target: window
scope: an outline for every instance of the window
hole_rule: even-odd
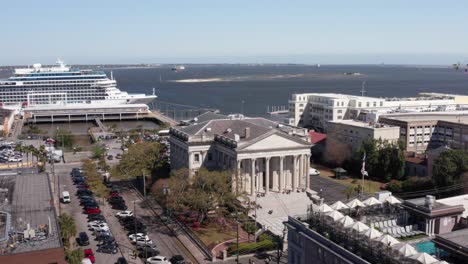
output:
[[[199,154],[195,154],[194,157],[194,161],[196,162],[200,162],[200,159]]]
[[[381,100],[380,104],[381,108],[383,106],[383,102]]]
[[[376,107],[377,106],[377,102],[373,102],[373,106]]]
[[[370,106],[370,102],[366,102],[366,107],[369,107]]]
[[[342,110],[337,110],[337,113],[342,113]]]
[[[361,107],[362,105],[362,103],[360,101],[358,104],[358,107]]]

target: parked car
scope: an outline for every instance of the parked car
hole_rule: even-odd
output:
[[[146,263],[151,264],[171,264],[167,259],[166,257],[162,256],[153,256],[155,257],[151,257],[146,260]]]
[[[98,208],[96,209],[86,209],[85,212],[87,214],[100,214],[101,212],[102,211]]]
[[[149,237],[144,233],[138,233],[134,234],[130,234],[128,237],[131,241],[132,240],[136,238],[144,238],[149,239]]]
[[[97,252],[107,253],[116,254],[117,252],[117,246],[115,245],[110,245],[106,244],[106,245],[99,246],[97,250]]]
[[[153,244],[153,241],[151,239],[147,238],[135,238],[137,239],[132,239],[131,242],[133,244],[140,245],[144,245]]]
[[[95,263],[95,257],[93,252],[92,249],[88,248],[89,249],[85,249],[84,252],[84,257],[89,259],[92,263]]]
[[[115,216],[120,218],[124,218],[133,216],[133,212],[131,211],[123,211],[116,213],[116,215]]]
[[[317,176],[320,175],[320,171],[316,170],[318,169],[313,168],[309,168],[309,175],[313,176]]]
[[[88,215],[88,222],[98,220],[104,221],[105,219],[105,217],[103,215],[99,214],[91,214],[93,215]]]
[[[120,257],[116,260],[118,261],[114,264],[128,264],[127,260],[123,257]]]
[[[111,236],[102,236],[100,240],[99,241],[98,246],[105,245],[109,245],[116,244],[115,238]]]
[[[128,209],[128,208],[125,203],[117,203],[119,204],[114,204],[112,205],[112,209],[119,210],[124,210]]]
[[[94,225],[104,224],[102,223],[106,224],[106,222],[102,220],[94,220],[92,221],[91,221],[88,223],[88,227],[90,227]]]
[[[185,260],[183,256],[179,255],[173,255],[175,256],[171,257],[169,261],[173,264],[185,264]]]
[[[139,250],[138,257],[146,259],[150,257],[158,256],[161,253],[157,250],[153,249],[148,249],[146,250]]]
[[[77,240],[77,243],[81,246],[85,246],[89,245],[89,238],[87,234],[85,233],[87,232],[80,232],[76,240]]]
[[[95,231],[99,231],[101,230],[108,231],[109,229],[108,225],[106,223],[102,223],[100,224],[93,224],[88,226],[90,230]]]
[[[113,160],[113,156],[112,155],[108,155],[107,158],[109,160]]]
[[[108,233],[110,232],[97,232],[96,235],[96,241],[112,241],[114,238]]]

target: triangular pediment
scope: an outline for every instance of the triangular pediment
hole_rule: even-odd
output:
[[[308,143],[306,142],[302,143],[298,140],[293,140],[278,134],[273,134],[264,138],[241,147],[242,150],[259,150],[282,149],[302,147],[310,147]]]

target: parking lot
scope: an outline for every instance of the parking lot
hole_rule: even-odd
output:
[[[82,247],[83,249],[90,248],[92,249],[95,255],[96,263],[116,263],[117,259],[123,256],[127,259],[128,263],[142,263],[141,259],[134,259],[132,256],[134,248],[127,237],[126,233],[120,225],[117,219],[114,215],[117,211],[111,209],[107,203],[103,199],[97,200],[112,234],[115,238],[119,246],[119,252],[115,254],[102,253],[96,252],[98,243],[94,238],[93,234],[88,229],[87,215],[83,214],[83,208],[80,206],[78,197],[75,195],[76,191],[76,188],[73,184],[70,176],[71,168],[78,167],[82,164],[78,162],[74,163],[60,163],[55,165],[55,172],[60,178],[60,192],[69,191],[71,195],[71,204],[60,204],[61,212],[69,213],[75,220],[78,233],[85,231],[90,239],[90,245]]]

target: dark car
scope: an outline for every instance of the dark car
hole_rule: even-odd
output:
[[[89,215],[88,218],[88,222],[95,221],[105,221],[105,217],[103,215],[99,214],[91,214],[93,215]]]
[[[146,259],[150,257],[157,256],[161,253],[157,250],[152,249],[148,249],[148,250],[139,251],[138,256],[138,257]]]
[[[96,241],[110,241],[115,240],[112,236],[108,235],[102,235],[98,234],[100,235],[96,235]]]
[[[113,156],[112,155],[108,155],[107,158],[108,160],[112,160],[113,158]]]
[[[78,244],[81,246],[85,246],[89,245],[89,238],[87,234],[85,233],[87,232],[80,232],[78,238],[76,239]]]
[[[129,208],[124,204],[126,203],[121,203],[123,204],[114,204],[112,205],[112,209],[121,210],[126,210]]]
[[[127,260],[123,257],[119,257],[116,263],[114,264],[128,264]]]
[[[175,255],[168,260],[173,264],[184,264],[185,262],[185,258],[184,260],[183,256],[179,255]]]
[[[117,245],[117,244],[114,237],[110,236],[106,236],[102,238],[98,244],[98,246],[109,245]]]
[[[93,192],[87,189],[81,189],[79,190],[75,193],[79,196],[88,195],[88,196],[93,194]]]
[[[88,204],[97,204],[97,202],[93,199],[84,199],[86,200],[81,200],[80,202],[80,206],[81,204],[82,206]]]
[[[114,196],[110,197],[106,200],[109,202],[111,202],[124,201],[124,199],[120,196]]]
[[[116,254],[117,252],[117,246],[115,245],[110,245],[106,244],[106,245],[99,246],[97,250],[97,252],[107,253]]]

